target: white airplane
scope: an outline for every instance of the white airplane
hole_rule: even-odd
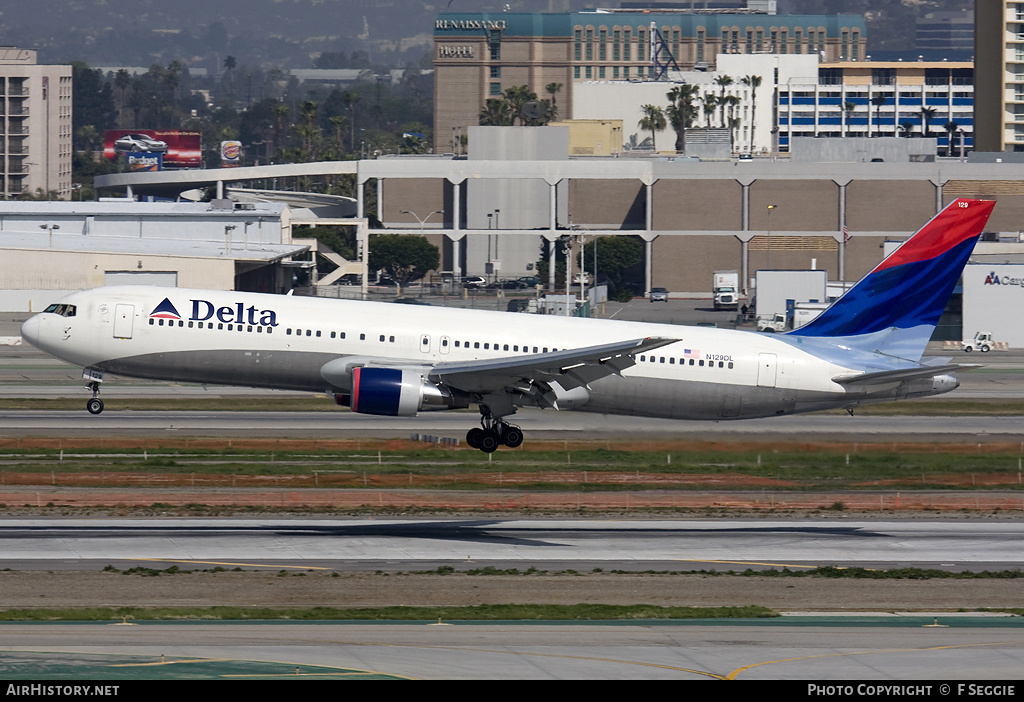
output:
[[[970,367],[921,356],[995,202],[957,198],[817,318],[795,332],[779,334],[635,322],[573,318],[249,293],[135,286],[97,288],[71,294],[23,323],[23,339],[57,358],[82,366],[92,394],[87,410],[96,415],[104,409],[98,393],[104,373],[150,379],[324,392],[357,413],[414,417],[419,411],[479,407],[482,425],[468,431],[467,443],[486,452],[523,443],[523,433],[505,420],[524,406],[652,417],[717,420],[751,418],[822,410],[945,393],[959,386],[954,371]]]

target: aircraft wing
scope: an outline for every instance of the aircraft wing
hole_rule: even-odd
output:
[[[885,384],[920,378],[924,378],[947,374],[960,370],[968,370],[981,367],[981,364],[957,364],[953,363],[933,366],[921,366],[917,367],[856,374],[849,374],[832,377],[832,381],[848,387]]]
[[[429,372],[429,379],[467,392],[490,393],[518,383],[536,381],[544,382],[555,381],[565,390],[586,386],[592,381],[621,371],[636,364],[634,355],[673,343],[679,340],[667,338],[643,338],[582,348],[562,350],[546,353],[462,362],[447,362],[434,365]]]

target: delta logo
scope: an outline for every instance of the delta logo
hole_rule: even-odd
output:
[[[153,310],[149,316],[152,318],[177,320],[178,321],[182,320],[182,318],[174,306],[168,298],[164,298],[164,300]]]
[[[217,320],[222,323],[230,323],[256,325],[268,327],[277,327],[278,323],[275,311],[267,309],[262,310],[252,305],[246,307],[242,301],[218,307],[208,300],[192,299],[191,315],[187,320],[200,322]],[[171,301],[166,297],[149,315],[153,318],[168,319],[181,321],[183,319]]]

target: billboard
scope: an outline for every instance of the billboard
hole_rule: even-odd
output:
[[[121,154],[162,154],[162,166],[183,168],[194,167],[201,167],[201,133],[197,131],[159,130],[138,129],[132,130],[120,129],[104,131],[104,157],[113,161]]]
[[[240,166],[242,146],[241,142],[237,141],[222,141],[220,154],[221,156],[221,167],[235,167]]]

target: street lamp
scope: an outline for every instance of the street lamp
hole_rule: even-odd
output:
[[[778,206],[774,204],[770,204],[766,206],[768,211],[767,220],[767,268],[771,271],[771,217],[772,211]]]
[[[422,219],[414,212],[407,210],[400,210],[400,213],[405,214],[410,214],[420,223],[421,236],[424,232],[424,226],[426,221],[434,214],[443,214],[443,211],[433,211],[428,214]]]
[[[48,248],[52,248],[52,240],[53,230],[58,230],[60,229],[59,225],[55,224],[42,224],[38,226],[41,228],[48,231]]]

